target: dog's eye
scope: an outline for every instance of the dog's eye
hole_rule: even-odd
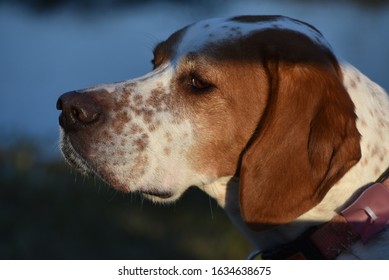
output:
[[[193,76],[191,78],[190,85],[192,89],[198,91],[203,92],[211,88],[212,86],[211,84],[197,77]]]

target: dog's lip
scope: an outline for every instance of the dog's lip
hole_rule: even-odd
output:
[[[148,191],[142,191],[140,192],[144,195],[148,195],[157,197],[163,199],[168,199],[172,197],[173,195],[173,193],[169,192],[164,192],[155,190],[152,190]]]

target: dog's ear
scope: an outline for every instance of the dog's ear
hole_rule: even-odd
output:
[[[253,229],[259,229],[266,225],[272,225],[286,223],[296,218],[316,205],[321,201],[328,191],[360,158],[360,135],[356,127],[356,116],[354,112],[354,106],[342,83],[340,75],[336,64],[317,61],[304,61],[294,62],[272,57],[266,64],[269,86],[268,102],[260,121],[256,132],[242,157],[240,172],[240,201],[241,213],[245,222]]]

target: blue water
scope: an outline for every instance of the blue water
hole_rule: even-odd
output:
[[[0,5],[0,135],[1,139],[0,144],[14,135],[24,135],[45,139],[56,139],[58,132],[57,124],[58,112],[55,108],[56,99],[62,93],[96,84],[123,80],[144,74],[151,69],[151,52],[155,44],[177,29],[194,21],[206,18],[244,14],[283,14],[309,22],[321,30],[338,54],[362,70],[365,74],[385,88],[389,90],[389,57],[388,46],[389,6],[374,8],[348,3],[310,3],[306,1],[223,1],[208,7],[203,6],[170,4],[151,4],[90,13],[81,12],[70,8],[55,10],[49,13],[37,13],[15,6]]]

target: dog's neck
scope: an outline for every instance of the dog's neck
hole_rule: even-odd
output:
[[[239,179],[231,177],[223,177],[212,183],[200,188],[217,200],[220,206],[225,209],[231,219],[255,245],[259,249],[264,250],[292,241],[310,226],[315,225],[329,221],[359,190],[368,184],[374,182],[385,170],[389,165],[389,98],[385,91],[367,78],[351,65],[344,63],[342,67],[345,86],[355,106],[355,111],[358,117],[357,127],[361,135],[361,142],[362,158],[342,179],[337,182],[318,205],[291,223],[279,226],[263,232],[255,232],[249,229],[241,218],[239,204]]]

